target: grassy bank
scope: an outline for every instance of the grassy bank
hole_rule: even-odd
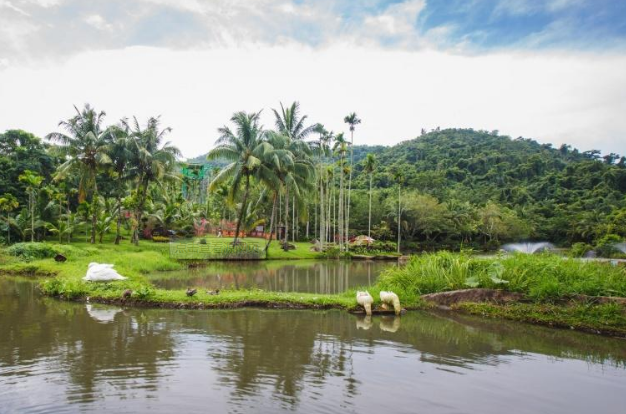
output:
[[[626,267],[603,262],[589,262],[552,255],[518,255],[488,258],[477,258],[469,254],[440,253],[415,256],[403,267],[390,268],[381,275],[376,288],[395,291],[402,299],[410,302],[419,300],[420,295],[473,288],[499,289],[523,295],[524,303],[501,304],[483,303],[461,303],[452,307],[456,310],[491,317],[497,317],[539,324],[621,336],[626,336],[626,306],[615,303],[597,304],[592,299],[598,297],[626,297]],[[581,302],[580,297],[586,298]]]

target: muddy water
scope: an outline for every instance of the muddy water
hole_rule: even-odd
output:
[[[155,285],[167,289],[180,289],[192,286],[210,289],[261,289],[271,291],[284,291],[307,292],[323,294],[341,293],[350,288],[362,286],[368,286],[374,283],[383,269],[396,265],[396,262],[376,261],[321,261],[295,260],[287,261],[272,260],[268,261],[236,262],[210,262],[204,267],[179,271],[161,272],[150,275],[150,279]]]
[[[626,402],[626,341],[514,323],[440,314],[410,313],[399,319],[359,319],[342,311],[274,311],[251,309],[232,311],[195,311],[128,309],[63,302],[40,297],[31,282],[0,277],[0,413],[61,413],[65,412],[160,413],[228,412],[377,413],[623,413]]]

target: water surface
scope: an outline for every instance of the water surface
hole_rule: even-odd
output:
[[[252,309],[226,311],[146,310],[69,303],[40,297],[32,283],[0,276],[0,413],[149,412],[153,413],[242,412],[281,413],[490,413],[623,413],[626,402],[626,341],[508,322],[446,314],[410,313],[400,318],[361,319],[342,311],[276,311]]]
[[[375,283],[382,270],[391,266],[396,266],[398,262],[376,261],[353,261],[331,260],[327,261],[311,260],[267,260],[263,261],[252,261],[208,262],[204,267],[174,271],[154,273],[148,276],[156,286],[167,289],[181,289],[189,287],[198,287],[210,289],[261,289],[271,291],[283,291],[306,292],[325,294],[343,293],[348,289],[363,286],[369,286]]]

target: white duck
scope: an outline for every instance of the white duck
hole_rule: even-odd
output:
[[[371,306],[373,302],[373,298],[369,293],[368,291],[358,291],[356,294],[356,300],[358,304],[364,307],[367,316],[371,316],[372,314]]]
[[[94,262],[89,263],[87,273],[83,280],[90,281],[107,281],[120,280],[124,280],[127,278],[122,276],[113,269],[114,264],[101,264]]]
[[[381,302],[385,305],[391,305],[395,308],[394,309],[396,315],[400,315],[401,311],[401,307],[400,302],[398,295],[391,291],[381,291],[380,294],[380,298]]]

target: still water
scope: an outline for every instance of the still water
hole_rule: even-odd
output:
[[[289,261],[269,260],[270,261],[236,262],[210,262],[204,267],[186,270],[154,273],[149,277],[155,285],[165,289],[181,289],[189,287],[197,287],[211,289],[259,289],[274,291],[308,292],[322,294],[344,293],[347,289],[363,286],[369,286],[375,283],[382,270],[391,266],[395,266],[397,262],[375,261],[347,261],[333,260],[325,261],[303,260],[293,260]]]
[[[360,319],[342,311],[276,311],[252,309],[229,311],[197,311],[129,309],[63,302],[39,296],[33,283],[0,276],[0,413],[68,413],[97,412],[126,413],[241,413],[245,412],[364,413],[624,413],[626,402],[626,341],[507,322],[442,314],[411,312],[399,319],[387,318]]]

